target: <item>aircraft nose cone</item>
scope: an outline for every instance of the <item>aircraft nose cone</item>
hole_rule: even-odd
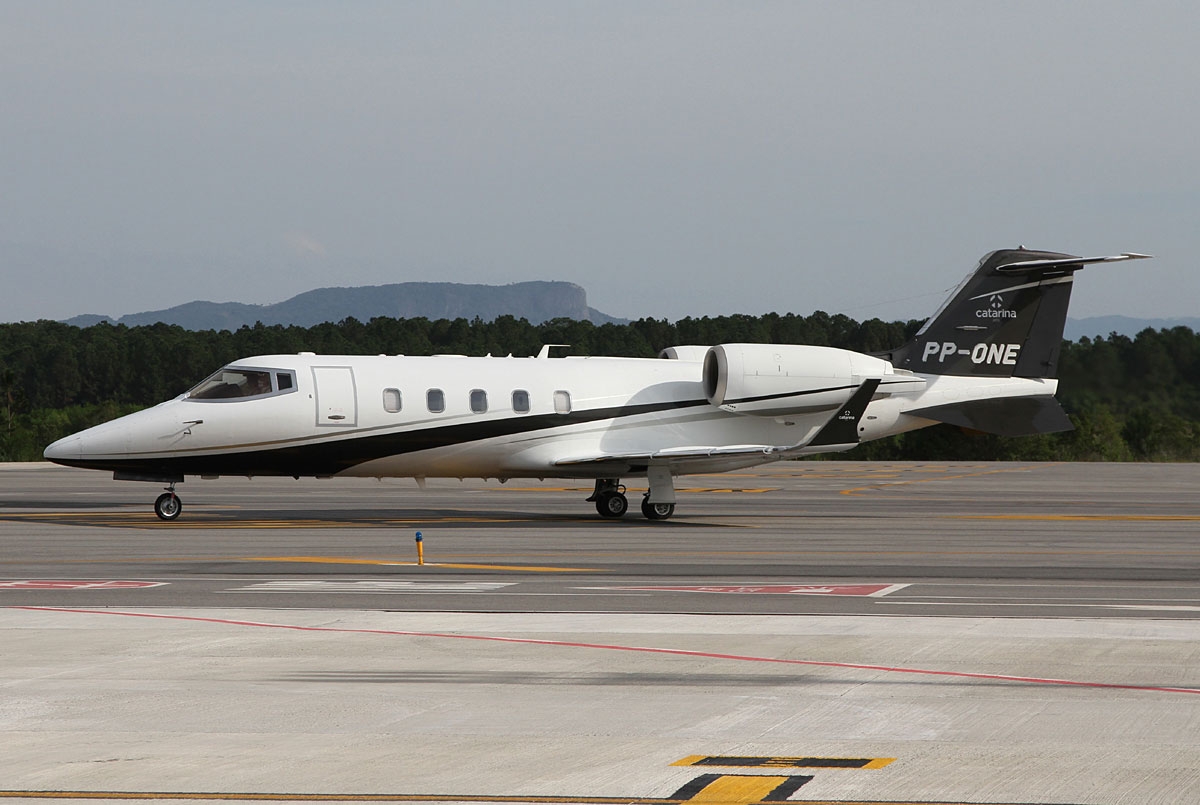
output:
[[[72,435],[56,441],[46,447],[43,454],[46,459],[60,463],[67,460],[77,459],[81,458],[81,438],[77,435]]]

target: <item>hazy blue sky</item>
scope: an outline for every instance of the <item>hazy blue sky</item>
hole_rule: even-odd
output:
[[[1019,245],[1091,255],[1144,250],[1158,260],[1086,269],[1077,282],[1071,315],[1200,316],[1200,5],[1189,2],[735,2],[267,2],[0,2],[0,321],[138,312],[198,299],[271,303],[315,287],[427,280],[494,283],[561,278],[584,286],[594,307],[624,318],[825,310],[865,318],[923,318],[986,251]]]

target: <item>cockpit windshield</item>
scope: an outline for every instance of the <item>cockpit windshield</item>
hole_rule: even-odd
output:
[[[294,377],[291,372],[274,370],[231,367],[224,367],[188,392],[187,398],[195,400],[222,400],[259,397],[295,389]]]

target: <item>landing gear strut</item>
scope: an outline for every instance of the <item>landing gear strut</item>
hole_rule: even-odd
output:
[[[672,516],[675,510],[675,495],[673,478],[668,467],[661,465],[653,465],[647,468],[647,478],[649,485],[649,489],[645,494],[641,503],[641,511],[648,520],[664,520]]]
[[[175,484],[172,482],[165,492],[157,498],[154,504],[155,514],[161,519],[165,521],[170,521],[178,518],[182,510],[182,506],[181,499],[175,494]]]

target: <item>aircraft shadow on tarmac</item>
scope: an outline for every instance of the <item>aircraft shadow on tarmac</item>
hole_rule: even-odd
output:
[[[285,510],[210,509],[189,512],[181,519],[169,522],[161,521],[143,506],[131,508],[126,504],[110,506],[108,511],[96,511],[96,504],[65,505],[60,502],[40,502],[24,501],[19,504],[24,509],[44,508],[52,511],[0,513],[0,520],[99,528],[142,528],[166,530],[210,529],[327,528],[387,528],[450,525],[460,529],[468,529],[474,526],[492,528],[525,527],[534,522],[540,528],[577,529],[581,523],[598,526],[621,527],[681,528],[716,525],[716,523],[691,520],[652,521],[633,515],[620,519],[606,520],[589,513],[564,514],[502,510],[420,509],[383,509],[367,511],[289,509]],[[88,509],[88,513],[53,511],[63,509]]]

